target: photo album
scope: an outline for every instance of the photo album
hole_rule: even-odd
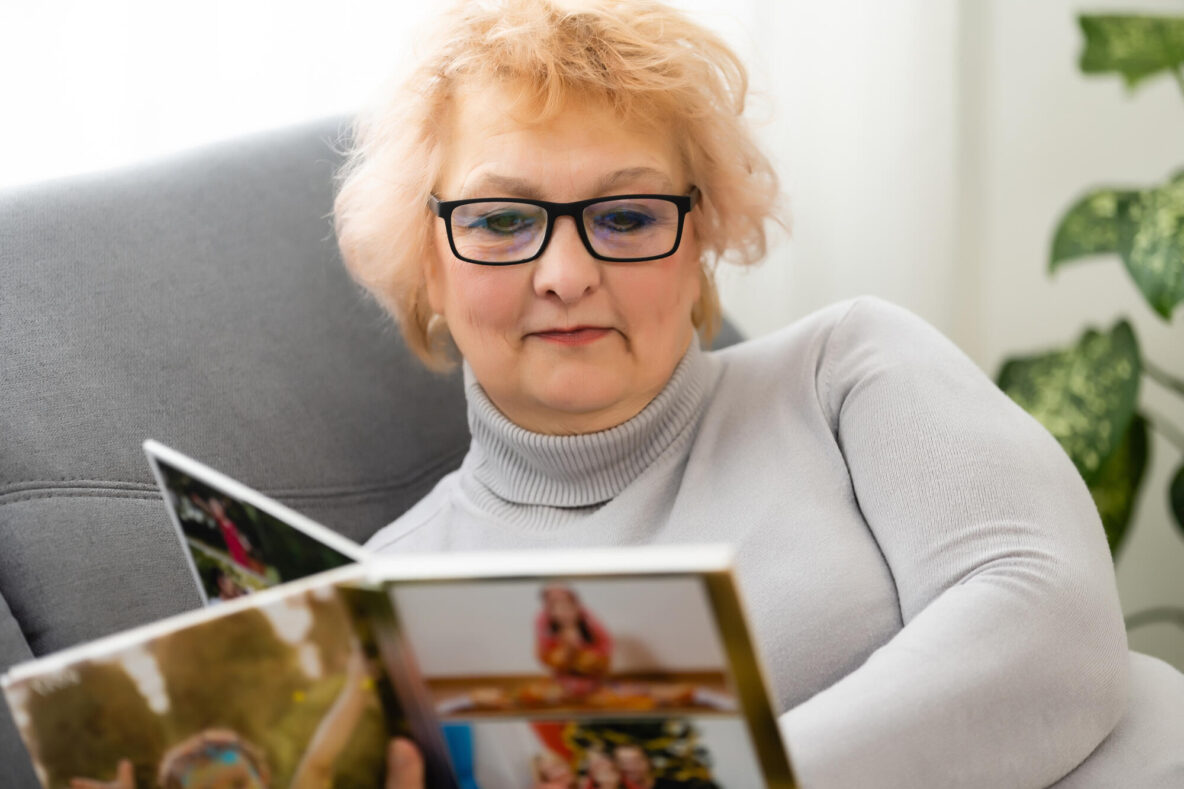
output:
[[[78,646],[13,667],[0,682],[39,779],[46,789],[211,789],[215,787],[380,789],[386,785],[387,751],[393,737],[409,738],[424,756],[425,786],[455,789],[780,789],[796,785],[734,581],[730,549],[722,546],[675,546],[377,556],[287,507],[168,447],[149,440],[144,446],[204,608]]]

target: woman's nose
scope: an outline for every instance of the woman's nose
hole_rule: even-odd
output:
[[[602,272],[600,261],[592,257],[580,238],[574,219],[570,217],[560,217],[556,221],[547,249],[535,262],[534,287],[537,295],[544,298],[554,296],[565,304],[572,304],[599,288]]]

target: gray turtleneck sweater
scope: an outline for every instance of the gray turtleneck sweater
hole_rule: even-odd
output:
[[[1047,786],[1074,770],[1114,728],[1128,705],[1128,656],[1110,557],[1093,502],[1069,459],[1050,435],[995,387],[953,344],[914,315],[873,298],[833,305],[765,338],[709,354],[693,344],[662,392],[636,417],[605,432],[554,437],[528,432],[505,419],[466,370],[472,446],[462,465],[405,515],[373,536],[367,547],[379,552],[717,542],[735,546],[739,583],[766,666],[791,758],[803,787]],[[1114,736],[1106,759],[1126,778],[1148,758],[1128,759]],[[1184,680],[1161,663],[1156,666],[1184,702]],[[1065,785],[1096,785],[1080,769]],[[1152,758],[1156,770],[1176,769]]]

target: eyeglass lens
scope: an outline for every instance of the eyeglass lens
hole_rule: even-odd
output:
[[[613,259],[633,259],[665,256],[674,249],[678,241],[679,211],[676,204],[668,200],[648,198],[597,201],[583,209],[582,220],[586,238],[596,254]],[[538,253],[545,239],[548,221],[547,210],[540,206],[512,201],[467,203],[454,209],[451,220],[453,242],[459,255],[469,259],[494,263],[518,261],[530,258]]]

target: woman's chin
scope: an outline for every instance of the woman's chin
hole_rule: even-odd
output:
[[[617,349],[610,353],[592,354],[531,354],[507,374],[506,368],[475,370],[486,392],[497,407],[513,422],[535,432],[562,434],[605,430],[626,421],[641,411],[661,386],[660,381],[648,382],[639,374],[633,358]]]
[[[533,392],[533,418],[527,417],[537,432],[558,433],[575,433],[594,432],[608,429],[628,420],[646,405],[644,398],[630,398],[622,386],[606,386],[604,380],[597,382],[586,380],[562,386],[552,386]]]
[[[541,412],[551,412],[557,417],[594,417],[598,414],[630,410],[626,399],[620,392],[611,392],[597,386],[585,386],[581,387],[566,387],[538,392],[535,399]]]

